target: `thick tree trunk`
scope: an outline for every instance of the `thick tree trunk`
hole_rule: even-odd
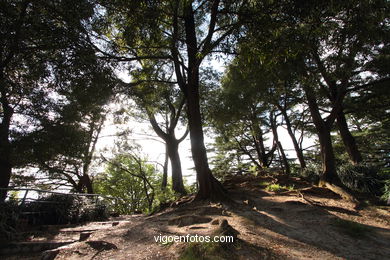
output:
[[[85,175],[83,176],[84,178],[84,186],[86,190],[87,193],[89,194],[93,194],[94,192],[91,177],[90,179],[89,175]]]
[[[171,162],[172,172],[172,188],[174,191],[184,195],[186,194],[186,191],[184,187],[182,173],[181,162],[178,150],[178,147],[179,143],[174,137],[169,140],[167,140],[167,144],[168,154]]]
[[[8,188],[11,176],[12,168],[11,164],[7,158],[3,158],[5,157],[3,155],[2,158],[0,160],[0,188],[2,188],[0,191],[0,202],[2,202],[6,199],[7,193],[8,192],[4,189]]]
[[[193,91],[189,91],[193,93],[188,95],[187,101],[188,107],[187,112],[190,132],[191,148],[192,155],[197,175],[197,179],[199,184],[199,189],[196,198],[199,199],[206,199],[219,200],[224,198],[225,191],[219,181],[215,179],[209,167],[206,149],[204,145],[204,138],[202,126],[201,121],[201,117],[199,103],[199,93]]]
[[[355,139],[349,130],[346,118],[344,113],[341,109],[338,114],[336,119],[337,121],[337,126],[342,140],[350,159],[350,160],[353,164],[357,164],[361,162],[362,162],[362,156],[359,150]]]
[[[344,198],[358,204],[358,202],[351,193],[349,189],[344,185],[342,183],[337,174],[336,167],[336,162],[334,154],[331,136],[331,124],[330,124],[322,119],[314,94],[310,88],[304,88],[308,103],[312,119],[316,129],[320,144],[320,150],[322,165],[322,173],[320,177],[320,181],[319,185],[326,187],[338,194]]]
[[[320,150],[322,165],[322,174],[320,178],[321,183],[327,182],[333,184],[333,183],[338,184],[340,183],[336,171],[336,162],[333,149],[331,137],[329,129],[323,128],[325,129],[319,129],[317,134],[318,134],[320,145]]]
[[[215,179],[209,167],[206,149],[204,143],[204,136],[202,127],[202,123],[200,107],[199,86],[199,70],[200,62],[198,58],[198,50],[194,14],[191,1],[185,3],[184,14],[185,37],[188,59],[188,75],[186,86],[182,86],[182,89],[185,89],[185,93],[187,101],[187,113],[190,135],[192,155],[199,185],[199,189],[197,194],[196,199],[202,199],[221,200],[225,198],[225,190],[219,181]]]
[[[304,159],[303,153],[299,146],[298,142],[293,132],[291,123],[286,111],[284,109],[280,108],[280,110],[282,113],[286,123],[286,127],[289,135],[293,143],[294,148],[298,159],[300,164],[301,168],[306,168],[306,163]]]
[[[0,191],[0,202],[2,202],[6,199],[7,193],[6,188],[8,188],[11,176],[12,170],[12,166],[11,159],[12,149],[11,144],[9,139],[10,131],[10,124],[13,113],[12,107],[9,104],[7,99],[4,85],[1,86],[1,102],[3,113],[3,117],[1,118],[0,129],[0,188],[2,188]],[[4,84],[2,80],[0,84]]]
[[[11,150],[11,146],[8,137],[6,129],[1,129],[0,138],[0,189],[1,187],[0,194],[0,202],[2,202],[6,199],[7,193],[6,188],[8,188],[11,176],[12,170],[11,157],[10,159]],[[3,124],[1,124],[0,127],[3,128]]]

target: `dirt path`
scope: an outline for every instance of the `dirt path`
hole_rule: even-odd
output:
[[[355,211],[352,205],[342,200],[336,195],[324,189],[309,186],[298,180],[294,183],[298,190],[277,193],[264,191],[264,179],[257,177],[250,178],[238,178],[227,183],[236,204],[232,205],[201,203],[185,204],[175,208],[171,208],[149,217],[138,215],[126,217],[114,225],[92,223],[75,229],[94,230],[85,241],[75,243],[56,250],[48,259],[94,259],[178,259],[183,251],[190,244],[182,243],[163,243],[155,241],[154,236],[163,235],[212,235],[218,228],[215,219],[226,219],[233,228],[239,232],[238,237],[240,243],[228,257],[223,256],[217,259],[387,259],[390,255],[390,208],[370,207]],[[24,259],[20,256],[15,257],[8,259]],[[66,231],[72,233],[72,227]],[[41,259],[38,254],[35,259]]]

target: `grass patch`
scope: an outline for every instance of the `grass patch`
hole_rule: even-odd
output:
[[[295,189],[294,185],[290,186],[284,186],[277,184],[269,184],[266,188],[267,191],[277,192],[284,191],[291,191],[295,190]]]
[[[258,184],[262,187],[266,187],[270,185],[270,183],[265,181],[262,181]]]
[[[337,227],[339,230],[348,235],[354,238],[365,238],[372,230],[368,226],[352,221],[341,219],[338,219],[334,220],[333,225]]]

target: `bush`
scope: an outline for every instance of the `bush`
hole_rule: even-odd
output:
[[[360,164],[356,165],[348,164],[344,164],[338,167],[338,174],[340,178],[344,185],[351,189],[359,192],[368,193],[376,196],[380,196],[384,185],[382,178],[378,174],[378,168],[367,165]]]
[[[320,166],[322,165],[314,164],[308,164],[306,168],[302,169],[301,170],[300,174],[303,178],[312,183],[318,183],[319,181],[320,176],[322,167]]]
[[[381,199],[387,202],[387,204],[390,204],[390,179],[384,181],[383,193],[381,197]]]
[[[63,194],[53,194],[43,198],[38,201],[30,202],[24,205],[23,210],[25,212],[29,212],[34,213],[29,217],[29,222],[35,224],[59,224],[78,223],[88,221],[108,219],[108,213],[105,204],[97,203],[92,199],[86,197],[74,196]]]

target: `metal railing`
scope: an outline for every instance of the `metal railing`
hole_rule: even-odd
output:
[[[20,201],[19,206],[22,207],[26,202],[45,203],[47,202],[45,202],[40,200],[40,198],[36,198],[28,197],[29,192],[35,192],[39,194],[45,193],[48,194],[56,194],[60,195],[69,196],[86,197],[95,198],[95,203],[97,203],[100,197],[104,200],[113,201],[116,206],[120,198],[113,197],[100,194],[77,193],[69,193],[54,191],[44,190],[33,188],[21,188],[9,187],[7,188],[0,188],[0,190],[13,191],[24,191],[24,195],[19,198],[15,198]]]

